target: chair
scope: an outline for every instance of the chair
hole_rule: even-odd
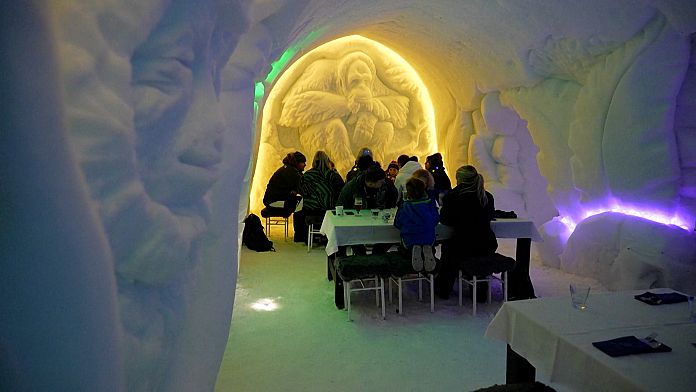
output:
[[[289,218],[293,211],[289,211],[283,208],[273,207],[266,207],[261,210],[261,216],[265,218],[265,224],[266,232],[270,237],[271,226],[284,226],[284,239],[287,240],[289,228]]]
[[[308,216],[304,218],[308,227],[307,250],[309,252],[311,251],[313,246],[314,240],[314,236],[323,236],[319,229],[320,229],[323,220],[323,216]]]
[[[377,306],[381,305],[381,312],[383,320],[386,316],[384,285],[384,277],[390,275],[390,264],[392,260],[392,256],[388,254],[358,255],[337,257],[335,263],[337,275],[343,280],[343,291],[345,307],[348,313],[348,319],[351,320],[351,294],[355,292],[366,291],[375,291],[376,301]]]
[[[476,317],[477,311],[477,289],[478,283],[486,282],[488,286],[487,297],[487,303],[491,303],[491,283],[496,280],[501,282],[503,289],[503,301],[507,301],[508,289],[507,271],[512,270],[516,261],[512,258],[495,253],[495,254],[488,256],[469,257],[461,260],[457,279],[459,292],[459,307],[463,306],[463,285],[465,283],[471,287],[472,297],[472,315]],[[496,278],[495,273],[501,274]]]
[[[434,313],[434,275],[428,272],[427,276],[420,273],[416,274],[410,274],[403,276],[395,276],[393,275],[389,277],[388,285],[389,297],[389,302],[392,303],[392,282],[395,283],[398,290],[398,305],[397,312],[403,316],[403,308],[402,304],[403,288],[404,283],[413,282],[418,282],[418,291],[419,301],[423,301],[423,281],[429,282],[430,298],[430,312]]]
[[[348,281],[344,281],[344,301],[348,316],[348,320],[352,322],[351,315],[351,303],[350,299],[353,292],[366,291],[375,291],[376,303],[377,307],[381,304],[381,309],[382,319],[386,319],[386,313],[384,297],[384,279],[376,275],[373,277],[355,279]]]

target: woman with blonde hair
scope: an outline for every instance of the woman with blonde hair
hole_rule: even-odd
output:
[[[320,223],[326,211],[334,208],[340,192],[344,185],[343,180],[339,173],[335,170],[334,165],[327,153],[321,150],[316,152],[312,161],[312,167],[302,176],[299,186],[303,199],[303,213],[307,224]]]
[[[435,284],[435,290],[438,296],[444,299],[448,298],[458,273],[457,261],[463,257],[472,256],[485,256],[494,254],[497,249],[498,245],[495,235],[490,226],[495,211],[493,195],[485,190],[483,176],[472,166],[466,165],[459,168],[456,173],[457,186],[447,193],[443,198],[442,207],[440,211],[440,223],[454,227],[454,234],[449,240],[444,242],[442,246],[441,270],[437,277]],[[478,286],[486,290],[486,286],[482,284]]]

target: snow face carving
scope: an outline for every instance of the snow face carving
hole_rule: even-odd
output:
[[[229,259],[209,256],[218,245],[211,224],[211,189],[220,178],[223,138],[226,127],[219,105],[216,79],[236,41],[236,32],[220,25],[216,17],[230,14],[241,15],[233,3],[227,8],[214,8],[212,4],[180,2],[129,9],[130,29],[104,30],[91,20],[117,20],[121,14],[97,4],[65,6],[61,15],[61,59],[65,77],[67,123],[75,144],[79,162],[110,245],[118,289],[119,315],[122,321],[125,382],[128,390],[170,390],[172,384],[186,390],[185,381],[204,389],[213,389],[218,355],[210,346],[224,347],[227,332],[211,331],[211,326],[229,323],[229,306],[215,309],[221,316],[207,322],[192,321],[193,304],[215,307],[214,303],[205,301],[206,290],[221,292],[229,290],[208,278],[203,289],[197,280],[220,263],[227,264]],[[154,20],[139,21],[141,15],[158,15]],[[125,44],[118,44],[123,35],[134,38]],[[186,341],[198,341],[196,349],[186,346]],[[240,29],[247,27],[241,22],[229,26]],[[210,47],[220,48],[220,53],[211,53]]]
[[[288,152],[299,150],[310,158],[319,149],[328,153],[340,174],[345,175],[354,163],[359,148],[368,147],[373,151],[374,159],[385,165],[401,154],[425,156],[435,150],[432,104],[425,88],[413,69],[395,53],[377,43],[358,36],[350,36],[331,42],[308,53],[290,67],[272,89],[264,108],[262,132],[251,200],[261,200],[268,179]],[[258,204],[251,209],[261,209]]]

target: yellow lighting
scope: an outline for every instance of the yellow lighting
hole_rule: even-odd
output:
[[[273,311],[279,309],[279,304],[270,298],[262,298],[251,304],[250,307],[255,310],[260,311]]]
[[[385,102],[390,111],[382,110],[380,120],[386,115],[386,127],[373,126],[373,140],[379,139],[383,129],[393,129],[394,137],[384,145],[392,151],[378,151],[384,155],[381,162],[384,167],[400,154],[417,155],[424,161],[425,156],[437,151],[434,108],[427,88],[414,68],[396,52],[377,42],[358,35],[353,35],[331,41],[308,52],[288,66],[272,87],[267,85],[268,96],[263,105],[261,127],[258,143],[258,152],[250,197],[250,212],[259,212],[263,207],[262,200],[269,178],[280,165],[283,157],[288,153],[299,150],[307,156],[309,170],[313,154],[320,149],[327,151],[336,164],[342,176],[346,174],[345,168],[352,166],[357,149],[367,146],[376,151],[380,148],[358,140],[357,133],[349,133],[350,140],[341,153],[331,152],[332,145],[326,140],[313,141],[311,146],[304,145],[308,133],[314,129],[310,126],[282,126],[280,120],[282,108],[289,100],[288,95],[297,92],[295,84],[308,74],[322,74],[318,64],[322,61],[340,63],[341,59],[354,52],[367,53],[374,63],[375,73],[374,98],[392,94]],[[336,80],[331,82],[318,76],[311,89],[324,93],[331,88],[336,88]],[[388,104],[403,98],[407,98],[406,115],[392,111]],[[332,117],[349,127],[356,122],[352,115],[337,114]],[[298,110],[297,117],[316,118],[322,115],[310,115]],[[327,101],[319,100],[322,104]]]

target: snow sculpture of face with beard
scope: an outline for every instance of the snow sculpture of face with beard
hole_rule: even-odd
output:
[[[166,385],[173,382],[172,369],[183,367],[177,362],[196,361],[196,354],[188,353],[180,341],[192,333],[187,320],[196,274],[200,274],[202,243],[208,236],[209,213],[206,196],[218,179],[225,128],[218,101],[216,79],[246,22],[226,25],[241,31],[223,31],[216,19],[224,15],[245,18],[238,4],[228,3],[226,11],[214,1],[204,3],[176,2],[167,6],[151,2],[124,10],[113,4],[66,5],[60,9],[61,60],[66,76],[66,109],[68,126],[73,137],[79,162],[109,241],[117,279],[120,314],[123,326],[126,380],[129,390],[167,389]],[[194,368],[188,378],[196,379]]]

